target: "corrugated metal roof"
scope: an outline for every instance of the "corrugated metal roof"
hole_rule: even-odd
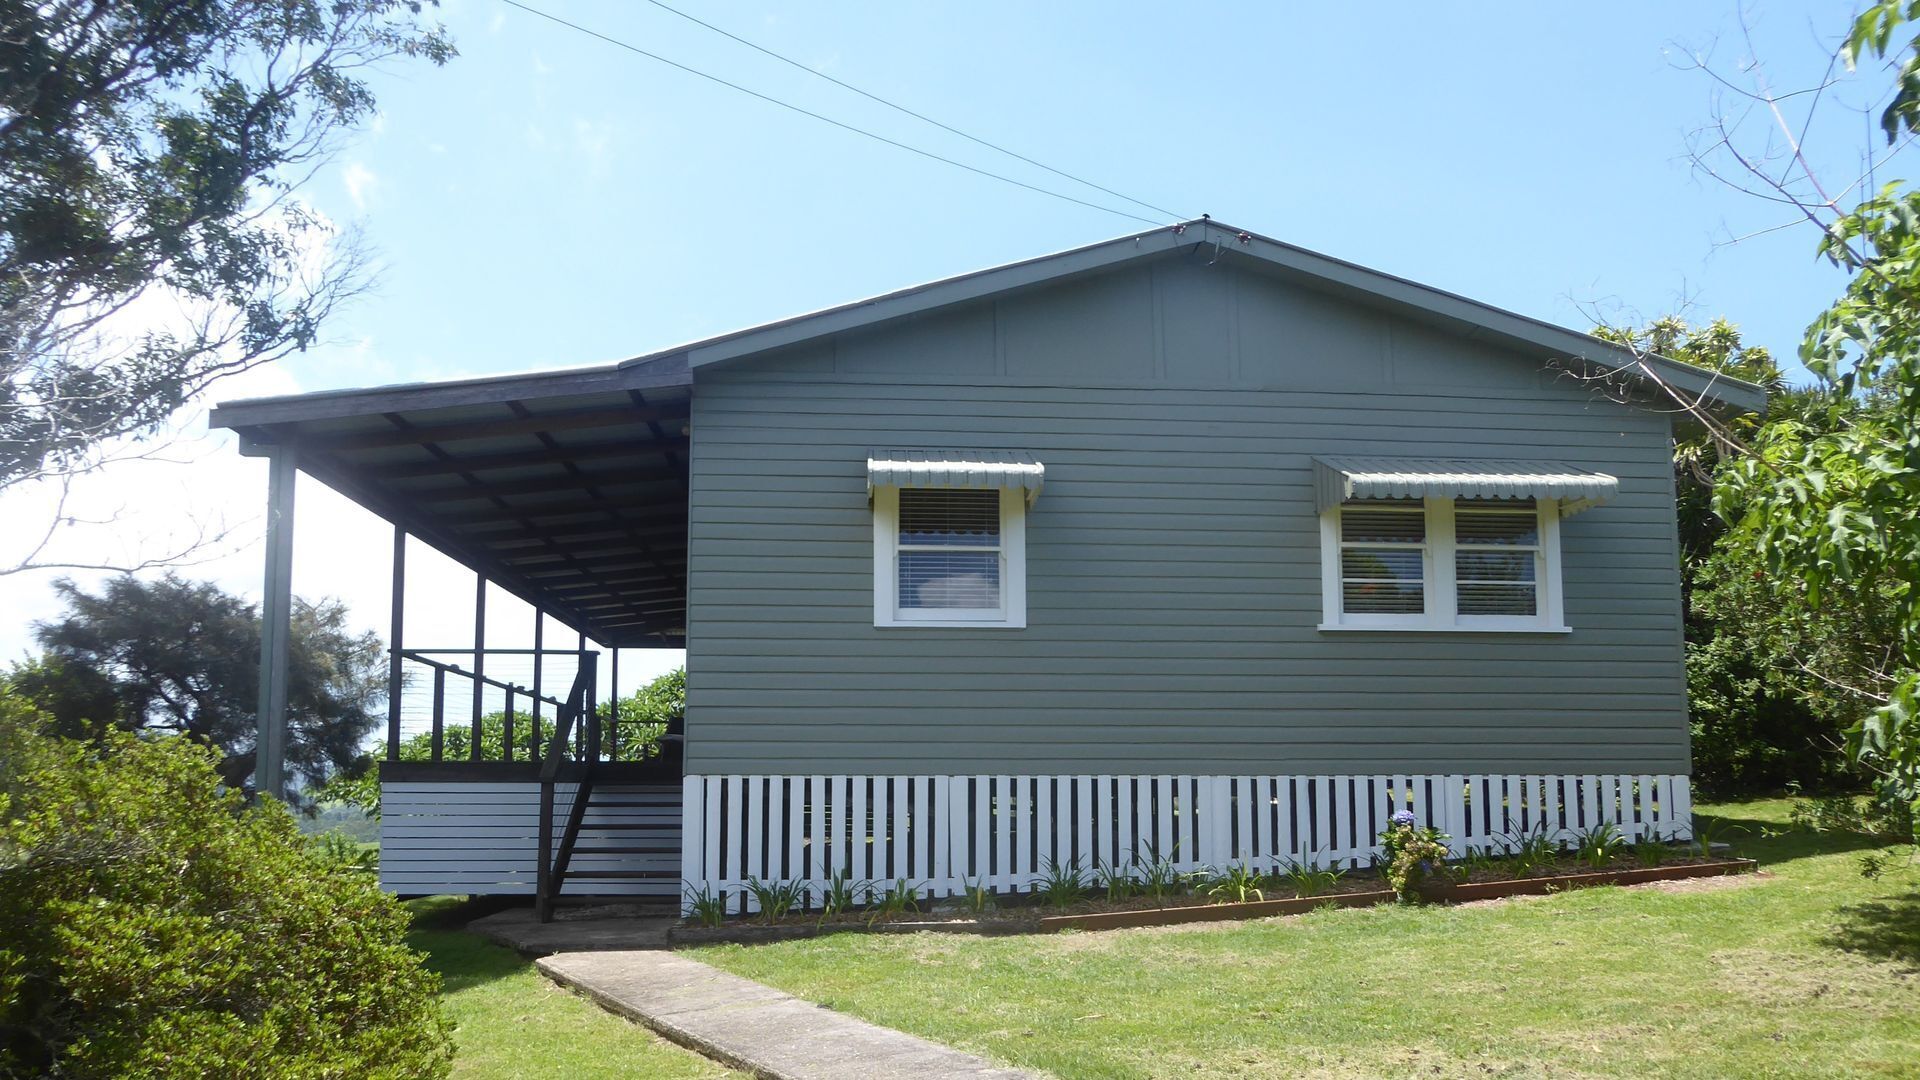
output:
[[[1008,451],[935,449],[888,449],[871,451],[868,462],[868,487],[925,487],[1012,489],[1023,490],[1029,506],[1038,498],[1044,479],[1044,465],[1026,451]]]
[[[1349,499],[1414,498],[1552,499],[1560,501],[1565,515],[1610,501],[1618,492],[1617,477],[1553,461],[1362,457],[1314,458],[1316,498],[1320,510],[1330,509]]]

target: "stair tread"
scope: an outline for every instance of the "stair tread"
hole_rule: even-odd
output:
[[[583,879],[610,880],[669,879],[677,876],[677,871],[619,871],[577,870],[569,868],[565,875],[566,880]]]

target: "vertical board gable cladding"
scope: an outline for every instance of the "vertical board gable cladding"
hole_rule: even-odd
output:
[[[1687,771],[1688,758],[1667,417],[1624,408],[1542,375],[1537,361],[1457,343],[1484,373],[1451,390],[1393,374],[1417,370],[1426,331],[1253,274],[1173,260],[1024,295],[1010,319],[1005,298],[811,347],[802,369],[768,355],[701,370],[694,399],[691,510],[688,771],[701,774],[1077,772]],[[1564,523],[1567,635],[1322,633],[1314,456],[1554,460],[1617,478],[1617,497]],[[1045,463],[1045,494],[1027,514],[1028,627],[1015,631],[873,626],[873,528],[866,487],[872,447],[1016,448]],[[1152,358],[1112,351],[1117,326]],[[1312,324],[1271,316],[1283,310],[1312,311]],[[1271,342],[1295,327],[1304,343]]]

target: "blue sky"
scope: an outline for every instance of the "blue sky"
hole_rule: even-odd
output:
[[[1536,316],[1583,328],[1594,303],[1618,319],[1681,307],[1735,318],[1756,341],[1790,354],[1801,328],[1838,286],[1801,229],[1725,247],[1724,239],[1787,220],[1778,210],[1694,175],[1686,135],[1711,112],[1712,83],[1683,67],[1691,50],[1709,50],[1729,73],[1746,52],[1732,4],[1372,5],[1370,14],[1272,5],[1165,7],[1138,3],[745,5],[685,0],[685,9],[798,60],[1053,165],[1187,216],[1201,214]],[[491,0],[460,0],[443,11],[464,55],[444,70],[408,68],[378,81],[383,121],[314,186],[313,199],[339,220],[360,220],[384,257],[384,288],[334,327],[395,377],[408,379],[606,360],[914,283],[1118,235],[1143,226],[923,160],[674,71]],[[549,1],[542,6],[601,31],[844,120],[1049,187],[1073,187],[780,65],[646,3]],[[1749,10],[1777,86],[1815,78],[1816,37],[1833,38],[1846,24],[1846,6],[1764,4]],[[303,386],[349,384],[370,373],[322,357],[298,365]],[[1838,169],[1850,166],[1861,128],[1847,127]]]
[[[905,2],[820,5],[671,0],[690,12],[806,64],[1047,163],[1187,216],[1208,213],[1225,222],[1582,330],[1596,308],[1616,322],[1681,310],[1702,319],[1723,313],[1784,358],[1842,280],[1816,261],[1806,225],[1729,245],[1726,240],[1793,220],[1789,211],[1721,187],[1688,162],[1689,135],[1732,98],[1690,65],[1699,52],[1742,87],[1754,85],[1744,60],[1759,54],[1774,88],[1812,85],[1849,18],[1849,6],[1761,1],[1746,7],[1751,46],[1734,3],[1371,5]],[[212,399],[598,363],[908,285],[1125,234],[1147,226],[932,163],[675,71],[492,0],[451,0],[440,10],[463,55],[443,69],[404,65],[374,77],[380,117],[310,182],[303,195],[336,221],[363,229],[381,264],[379,289],[333,320],[325,347],[214,390]],[[1048,187],[1117,203],[884,109],[637,0],[528,0],[600,31],[884,135]],[[211,515],[236,527],[224,557],[187,571],[257,594],[264,469],[214,438],[182,465],[135,463],[101,478],[97,501],[147,502],[151,525],[116,530],[141,543],[185,514]],[[381,523],[311,482],[302,482],[295,588],[344,598],[368,628],[385,624],[387,535]],[[0,580],[0,658],[26,650],[28,621],[54,614],[45,575]],[[1826,176],[1853,177],[1869,119],[1831,108],[1808,139],[1810,160]],[[465,641],[470,599],[411,607],[409,638]],[[437,597],[471,597],[456,568],[421,558],[414,585]],[[511,646],[526,617],[502,602],[490,641]],[[1826,102],[1857,105],[1865,88],[1841,87]],[[1757,142],[1771,121],[1762,114],[1738,132]],[[635,675],[675,662],[665,654],[625,669]],[[3,511],[28,515],[28,494]]]

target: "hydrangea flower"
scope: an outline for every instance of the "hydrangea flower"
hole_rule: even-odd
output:
[[[1392,824],[1396,826],[1413,826],[1416,820],[1415,816],[1410,810],[1402,810],[1393,814],[1391,820]]]

